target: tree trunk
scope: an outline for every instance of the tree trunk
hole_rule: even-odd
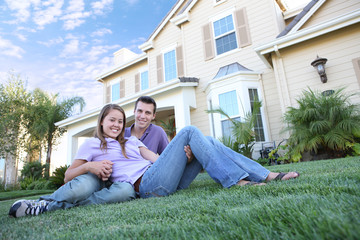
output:
[[[52,144],[52,138],[51,136],[48,140],[47,147],[46,164],[47,165],[45,171],[45,177],[47,177],[47,179],[50,175],[50,166],[51,160]]]
[[[15,185],[17,181],[17,165],[16,156],[10,154],[6,154],[5,161],[5,189],[7,189],[7,188]]]

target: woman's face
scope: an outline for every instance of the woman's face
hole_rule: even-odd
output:
[[[119,136],[123,129],[123,121],[124,115],[120,111],[115,109],[111,109],[107,116],[105,117],[101,123],[102,129],[103,127],[104,137],[109,137],[115,139]]]

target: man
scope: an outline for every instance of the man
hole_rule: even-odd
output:
[[[135,103],[134,113],[135,119],[135,123],[125,129],[125,137],[135,136],[142,142],[143,142],[148,149],[160,155],[168,144],[169,142],[166,134],[164,130],[159,126],[152,124],[151,121],[155,119],[156,113],[156,103],[154,99],[148,96],[140,96]]]

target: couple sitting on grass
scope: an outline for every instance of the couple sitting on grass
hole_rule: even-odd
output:
[[[227,189],[233,186],[262,185],[271,180],[288,180],[299,176],[298,172],[280,173],[271,172],[256,162],[228,148],[212,137],[205,137],[196,127],[188,126],[183,128],[170,143],[161,127],[149,123],[155,118],[156,108],[156,103],[151,97],[143,96],[136,101],[134,110],[135,122],[131,127],[125,129],[126,117],[122,108],[114,104],[105,105],[99,114],[95,137],[88,140],[80,146],[74,161],[65,173],[65,184],[52,194],[36,200],[18,200],[10,207],[9,216],[20,217],[28,215],[37,215],[43,212],[69,208],[82,205],[114,203],[132,200],[137,197],[144,198],[166,196],[172,194],[178,190],[187,188],[203,168],[217,182]]]

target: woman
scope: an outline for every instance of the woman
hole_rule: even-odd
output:
[[[112,203],[126,201],[135,199],[135,192],[131,183],[124,181],[120,181],[120,173],[117,163],[125,158],[120,152],[124,152],[126,141],[124,138],[125,115],[123,111],[119,106],[113,105],[103,108],[98,119],[96,133],[94,138],[88,139],[85,143],[81,145],[73,162],[67,170],[65,174],[65,184],[51,195],[41,197],[39,200],[20,200],[14,203],[10,209],[9,215],[13,217],[19,217],[29,215],[37,215],[44,212],[73,207],[82,205]],[[130,158],[130,150],[127,151]]]
[[[285,180],[298,177],[299,173],[293,172],[287,174],[279,173],[272,173],[257,163],[249,159],[236,162],[232,161],[225,153],[232,150],[222,149],[226,147],[221,144],[210,141],[196,128],[192,126],[188,126],[181,130],[165,149],[163,153],[159,156],[147,149],[144,144],[134,137],[123,139],[123,135],[125,123],[125,114],[120,106],[113,104],[109,104],[104,107],[99,116],[97,130],[97,138],[100,142],[100,148],[105,148],[108,152],[117,151],[118,156],[111,159],[112,163],[112,173],[110,179],[119,182],[132,184],[138,195],[142,198],[166,196],[189,186],[199,172],[200,167],[205,169],[210,176],[216,181],[228,188],[235,185],[265,185],[260,182],[264,180],[268,181],[276,179],[281,179]],[[85,173],[88,168],[83,166],[85,160],[90,159],[97,161],[103,160],[103,158],[96,158],[91,154],[86,153],[92,148],[89,140],[80,147],[77,155],[83,160],[76,159],[66,173],[65,179],[68,181],[79,174]],[[55,198],[47,198],[43,197],[39,202],[43,202],[47,207],[47,212],[52,203],[59,200]],[[194,157],[192,161],[188,163],[188,158],[184,149],[190,146]],[[98,178],[108,177],[106,171],[102,172],[98,174]],[[23,210],[14,212],[16,217],[27,214],[21,214]],[[117,144],[110,147],[111,142],[115,142],[114,139],[118,139]],[[21,207],[24,200],[13,204],[17,204]],[[125,195],[120,188],[118,195]],[[99,146],[94,146],[98,152]],[[60,191],[60,187],[53,195]],[[69,182],[73,182],[76,178]]]

